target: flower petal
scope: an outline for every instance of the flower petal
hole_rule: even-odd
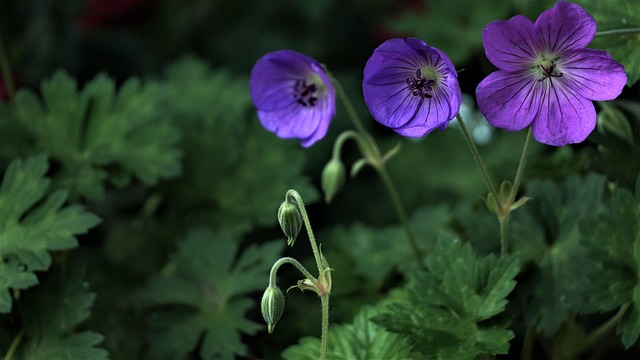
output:
[[[578,94],[588,99],[601,101],[614,99],[619,96],[627,81],[627,77],[623,66],[612,59],[610,55],[605,51],[590,49],[582,49],[567,52],[561,60],[560,71],[564,74],[561,78],[564,84],[569,87]]]
[[[543,44],[543,48],[553,54],[561,53],[568,50],[585,48],[594,38],[596,31],[596,22],[583,8],[575,4],[564,2],[558,2],[552,9],[544,11],[538,18],[534,25],[535,33]]]
[[[530,67],[532,63],[536,58],[536,53],[539,46],[538,41],[534,33],[533,22],[529,19],[521,15],[517,15],[506,21],[495,21],[486,25],[482,32],[482,37],[486,55],[490,62],[498,68],[502,70],[511,71],[515,71]]]
[[[500,70],[492,73],[483,80],[476,88],[476,96],[479,109],[491,125],[511,131],[521,130],[531,124],[540,109],[542,84],[538,82],[533,74],[524,72],[508,72]]]
[[[434,93],[434,97],[427,99],[422,98],[420,104],[411,120],[407,122],[404,126],[392,129],[399,134],[406,137],[422,137],[437,128],[443,129],[450,120],[454,117],[457,111],[452,111],[456,106],[450,102],[455,101],[455,97],[451,97],[449,93],[442,92]],[[457,109],[460,107],[460,102],[458,101]]]
[[[532,125],[533,134],[535,139],[542,143],[555,146],[561,146],[569,144],[582,142],[594,130],[596,123],[596,113],[592,102],[575,93],[570,89],[562,85],[562,83],[552,81],[550,82],[544,82],[545,86],[542,93],[542,98],[540,110]]]
[[[266,54],[256,62],[251,72],[250,85],[251,98],[256,108],[262,111],[270,111],[285,108],[295,101],[293,97],[293,90],[296,80],[305,78],[309,73],[313,72],[312,64],[316,64],[316,61],[302,54],[289,50],[280,50]]]

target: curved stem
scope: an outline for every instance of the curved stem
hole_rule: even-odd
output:
[[[531,144],[532,132],[531,127],[529,127],[527,135],[517,170],[514,181],[508,200],[508,204],[512,204],[518,191],[526,165],[527,158],[530,142]]]
[[[607,36],[618,35],[633,34],[640,33],[640,28],[629,28],[625,29],[616,29],[601,31],[596,33],[595,36]]]
[[[394,206],[395,210],[405,232],[409,241],[419,266],[424,269],[425,267],[423,256],[418,246],[416,238],[403,205],[400,197],[394,184],[383,163],[378,163],[375,167],[388,191]]]
[[[299,194],[296,190],[291,189],[287,191],[286,196],[287,198],[292,197],[297,204],[304,222],[305,226],[311,245],[316,263],[318,269],[319,277],[323,270],[323,265],[319,250],[311,226],[303,201]]]
[[[303,265],[293,258],[289,257],[284,257],[275,262],[271,269],[269,280],[269,287],[276,287],[276,275],[278,270],[280,266],[284,265],[286,263],[294,265],[306,278],[313,280],[316,278],[312,276],[310,272],[306,270]]]
[[[462,131],[464,137],[475,161],[481,173],[486,186],[489,191],[494,197],[495,199],[499,198],[494,185],[483,162],[481,158],[478,150],[473,140],[471,135],[464,122],[459,112],[456,117]]]
[[[354,139],[358,144],[358,146],[361,146],[361,141],[360,137],[358,133],[352,130],[348,130],[341,133],[336,140],[333,147],[332,156],[333,159],[340,159],[341,150],[343,145],[346,140],[350,139]]]
[[[4,49],[2,38],[0,36],[0,73],[4,81],[4,85],[10,100],[13,100],[15,93],[15,89],[13,79],[11,72],[10,61],[9,63],[8,57]]]
[[[329,319],[329,295],[321,295],[322,309],[322,321],[321,344],[321,360],[327,360],[328,341]]]
[[[25,334],[25,330],[23,327],[21,330],[12,342],[4,358],[4,360],[11,360],[21,341]]]
[[[577,356],[596,343],[614,329],[621,320],[627,310],[630,306],[630,303],[625,303],[614,316],[587,335],[577,348],[575,348],[571,357]]]

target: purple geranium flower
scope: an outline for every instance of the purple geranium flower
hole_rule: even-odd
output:
[[[494,21],[483,29],[482,35],[487,57],[499,70],[491,74],[478,85],[476,92],[479,108],[491,125],[513,131],[520,130],[531,125],[534,137],[538,142],[558,146],[581,142],[594,130],[596,123],[596,114],[592,100],[611,100],[618,96],[627,81],[623,66],[615,61],[604,51],[585,48],[596,35],[596,22],[585,10],[574,4],[559,1],[551,10],[544,11],[534,23],[520,14],[506,21]]]
[[[437,128],[444,129],[449,121],[458,113],[461,103],[461,93],[455,68],[447,56],[441,51],[418,39],[409,38],[407,39],[389,39],[379,46],[367,62],[364,71],[363,89],[365,101],[374,119],[403,136],[410,137],[421,137]]]
[[[250,82],[250,89],[252,101],[258,110],[258,117],[265,128],[282,138],[300,138],[302,146],[308,147],[325,136],[330,122],[335,113],[335,90],[329,78],[321,64],[308,56],[289,50],[279,50],[265,55],[257,61],[252,70]]]

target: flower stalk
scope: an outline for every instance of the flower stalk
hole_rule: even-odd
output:
[[[354,131],[348,131],[342,134],[337,140],[341,143],[348,138],[352,138],[356,140],[364,158],[364,162],[372,166],[376,171],[380,177],[389,195],[394,206],[395,211],[404,231],[420,268],[425,268],[422,252],[418,245],[416,236],[411,227],[407,213],[394,183],[385,166],[386,161],[397,152],[398,148],[392,149],[389,153],[382,155],[372,136],[365,129],[350,100],[346,94],[343,88],[337,79],[332,78],[338,96],[341,100],[349,116],[358,132],[354,135]],[[352,175],[356,173],[359,167],[355,167],[352,171]],[[334,159],[336,156],[336,149],[334,146]]]
[[[263,316],[268,326],[268,332],[272,332],[284,309],[284,297],[276,285],[276,277],[278,269],[285,264],[291,264],[299,270],[305,278],[288,289],[295,288],[314,291],[321,299],[322,312],[321,339],[321,360],[327,360],[329,317],[329,298],[332,284],[331,275],[332,271],[317,244],[302,198],[296,190],[290,189],[286,194],[281,209],[285,206],[288,210],[288,217],[295,218],[299,215],[306,229],[318,270],[318,278],[314,277],[300,262],[290,257],[284,257],[275,262],[271,270],[269,278],[269,284],[263,296],[261,307]],[[287,226],[283,226],[284,217],[279,210],[278,219],[280,224],[288,238],[289,245],[293,245],[297,236],[298,228],[293,231]],[[300,214],[290,214],[294,210]]]

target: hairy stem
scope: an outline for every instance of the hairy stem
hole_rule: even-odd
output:
[[[535,332],[532,326],[528,326],[526,330],[524,340],[523,347],[521,353],[521,360],[532,360],[533,356],[533,349],[535,341]]]
[[[500,252],[501,256],[505,256],[508,252],[508,232],[509,218],[509,214],[508,214],[504,216],[498,216],[499,223],[500,227]]]
[[[385,166],[385,159],[381,154],[376,143],[365,129],[352,104],[341,85],[336,79],[332,79],[338,94],[344,105],[355,127],[361,133],[359,144],[364,156],[369,160],[381,178],[386,188],[393,203],[396,214],[407,236],[407,238],[414,253],[419,266],[425,268],[423,257],[417,243],[416,237],[411,227],[405,208],[394,184]]]
[[[486,186],[489,192],[493,195],[495,199],[498,199],[498,195],[496,191],[495,187],[488,173],[473,139],[462,118],[459,113],[455,116],[459,124],[467,144],[478,167],[480,171]]]
[[[306,270],[303,265],[293,258],[289,257],[284,257],[275,262],[271,269],[269,280],[269,287],[276,287],[276,275],[279,267],[287,263],[294,265],[307,279],[315,280],[311,273]]]
[[[326,360],[327,358],[328,341],[329,319],[329,295],[321,295],[322,309],[322,321],[321,344],[321,360]]]
[[[23,327],[16,337],[15,337],[10,346],[4,358],[4,360],[11,360],[21,341],[25,334],[25,330],[24,327]]]
[[[9,60],[4,48],[2,39],[0,36],[0,73],[2,77],[6,91],[9,97],[9,99],[13,100],[15,95],[15,89]]]
[[[530,142],[531,144],[532,132],[531,127],[529,127],[526,138],[521,155],[520,161],[518,166],[513,185],[511,191],[509,195],[508,204],[512,204],[519,189],[520,184],[523,176],[526,165],[527,158]]]
[[[635,34],[640,33],[640,28],[628,28],[624,29],[616,29],[601,31],[596,33],[595,35],[596,37],[601,36],[609,36],[618,35]]]
[[[383,163],[375,167],[375,168],[382,179],[385,186],[391,198],[397,215],[405,232],[418,264],[421,268],[425,268],[424,260],[421,252],[418,246],[416,237],[413,231],[401,199],[395,186]]]
[[[323,265],[319,250],[311,226],[303,201],[299,194],[296,190],[291,189],[286,192],[286,198],[290,197],[294,199],[297,204],[300,211],[310,242],[318,270],[320,276],[323,270]]]

